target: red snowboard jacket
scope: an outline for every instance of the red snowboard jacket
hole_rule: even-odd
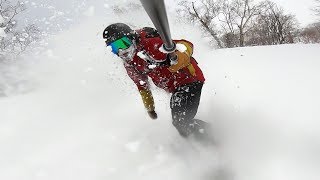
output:
[[[168,70],[168,68],[170,65],[170,61],[166,54],[161,52],[159,49],[162,46],[163,42],[158,34],[154,29],[150,28],[144,28],[137,31],[138,35],[137,44],[137,52],[134,57],[132,61],[123,63],[126,69],[129,76],[137,86],[139,90],[149,90],[148,77],[150,77],[153,82],[156,86],[165,90],[170,93],[174,91],[177,87],[197,81],[204,82],[205,80],[204,76],[195,59],[191,56],[191,62],[196,72],[196,76],[191,75],[187,67],[181,69],[177,72],[173,73]],[[186,42],[192,47],[194,46],[191,42],[184,40],[174,40],[175,43],[179,43],[181,41]]]

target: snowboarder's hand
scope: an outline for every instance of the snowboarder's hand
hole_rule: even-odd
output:
[[[157,114],[153,109],[152,111],[148,111],[148,114],[151,119],[157,119]]]

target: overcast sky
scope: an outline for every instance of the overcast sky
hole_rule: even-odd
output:
[[[283,7],[286,11],[296,15],[297,18],[301,24],[301,25],[305,25],[313,22],[317,19],[316,18],[311,10],[315,5],[316,4],[314,0],[272,0]]]
[[[33,0],[29,1],[25,1],[28,7],[34,7],[29,9],[32,13],[34,17],[41,18],[44,22],[48,20],[48,17],[52,19],[52,14],[55,14],[55,19],[59,18],[59,11],[64,12],[63,17],[68,18],[77,14],[81,14],[84,12],[81,12],[92,6],[94,6],[97,13],[96,16],[101,16],[106,9],[102,8],[108,5],[112,5],[116,3],[121,3],[130,1],[134,1],[139,2],[139,0],[116,0],[118,1],[110,0],[54,0],[56,1],[48,0]],[[315,0],[272,0],[284,8],[287,13],[295,14],[302,27],[303,26],[316,21],[316,17],[310,9],[316,5]],[[175,3],[182,0],[165,0],[166,4],[170,10],[175,10]],[[74,21],[77,21],[77,18],[73,18]],[[47,17],[47,19],[43,18]]]

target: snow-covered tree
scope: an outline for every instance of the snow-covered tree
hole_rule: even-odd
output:
[[[111,6],[111,8],[116,15],[121,15],[132,11],[139,10],[143,10],[143,8],[141,4],[136,2],[129,2],[123,5],[115,5]]]
[[[14,3],[8,0],[0,0],[0,52],[2,57],[1,60],[5,56],[9,54],[13,54],[20,53],[26,49],[33,42],[39,38],[40,32],[37,26],[33,24],[28,25],[24,26],[19,26],[18,23],[17,16],[27,9],[23,2],[19,2]]]

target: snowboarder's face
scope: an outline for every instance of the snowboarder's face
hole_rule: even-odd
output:
[[[126,49],[119,49],[118,56],[125,61],[131,61],[133,58],[135,54],[136,50],[135,46],[134,45],[133,43],[131,46]]]
[[[109,44],[106,45],[109,46],[112,48],[112,52],[117,55],[122,59],[125,61],[129,61],[132,60],[135,54],[136,49],[133,41],[132,41],[127,37],[123,37]]]

